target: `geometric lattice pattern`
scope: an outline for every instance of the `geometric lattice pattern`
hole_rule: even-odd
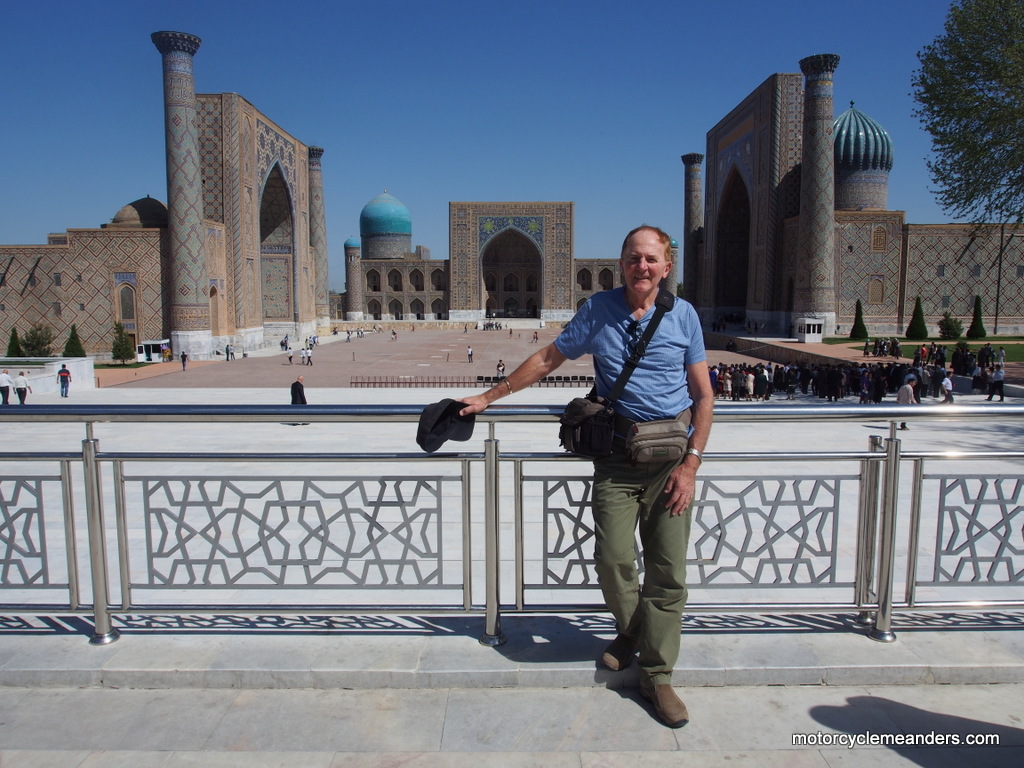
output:
[[[20,478],[6,477],[0,479],[0,586],[35,586],[50,587],[44,523],[44,505],[43,486],[45,480],[53,480],[58,478]]]
[[[726,480],[706,480],[700,485],[691,535],[701,585],[714,587],[741,584],[782,586],[837,585],[838,522],[842,477],[731,477]]]
[[[972,584],[980,583],[1006,585],[1024,582],[1024,475],[1010,476],[928,476],[929,480],[939,479],[938,518],[934,566],[931,585]]]
[[[838,581],[840,491],[845,482],[855,486],[861,478],[830,475],[826,477],[735,477],[699,480],[691,530],[688,580],[691,585],[711,588],[759,585],[776,587],[847,586],[851,583]],[[540,479],[544,545],[542,583],[535,585],[550,588],[572,588],[597,583],[593,567],[592,483],[588,477]]]
[[[437,477],[268,479],[264,478],[189,478],[126,478],[126,487],[136,481],[141,487],[147,559],[145,587],[252,588],[336,588],[342,586],[406,588],[452,586],[444,582],[442,539],[442,492],[444,484],[458,479]]]

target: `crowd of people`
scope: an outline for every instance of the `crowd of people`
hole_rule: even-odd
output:
[[[949,403],[954,402],[952,377],[956,371],[938,363],[921,363],[916,359],[910,364],[898,361],[859,364],[851,363],[808,365],[800,363],[789,365],[767,363],[729,364],[721,363],[708,369],[716,398],[735,401],[767,401],[774,396],[792,400],[798,392],[834,402],[856,397],[861,404],[880,403],[888,396],[894,396],[911,377],[916,381],[915,395],[918,403],[923,395]],[[988,394],[990,400],[997,396],[1004,401],[1003,386],[1004,376],[1003,365],[997,362],[975,375],[972,381],[973,394]],[[977,361],[972,360],[970,364],[977,367]]]

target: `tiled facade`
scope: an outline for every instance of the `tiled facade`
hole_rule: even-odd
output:
[[[726,315],[759,321],[762,327],[786,334],[798,314],[832,315],[841,333],[849,332],[859,299],[870,334],[903,334],[919,295],[932,333],[946,311],[970,324],[975,295],[980,295],[986,330],[1001,333],[1024,333],[1024,228],[1004,227],[1004,252],[999,259],[999,225],[975,232],[969,225],[908,225],[902,211],[871,209],[870,200],[887,200],[882,178],[871,178],[867,190],[851,185],[849,195],[864,197],[869,204],[854,206],[844,196],[839,207],[830,191],[835,186],[834,157],[819,146],[811,164],[803,153],[807,133],[831,135],[831,79],[831,71],[823,84],[819,67],[810,65],[815,114],[806,116],[803,78],[797,74],[773,74],[708,132],[703,201],[692,200],[702,192],[687,185],[686,211],[699,202],[705,211],[703,237],[696,245],[696,270],[685,272],[685,283],[695,282],[695,304],[706,322]],[[811,56],[810,64],[834,70],[834,61]],[[824,264],[817,253],[827,246],[831,258]]]
[[[494,203],[450,202],[450,258],[446,260],[420,259],[421,250],[401,257],[365,258],[357,247],[346,247],[347,293],[335,300],[331,317],[353,320],[447,320],[472,323],[489,318],[537,318],[549,321],[567,321],[591,294],[619,285],[618,260],[575,259],[573,255],[573,202],[516,202]],[[379,236],[375,236],[373,254],[379,254]],[[402,242],[407,252],[411,236],[405,235]]]
[[[74,323],[88,353],[102,357],[111,354],[114,321],[121,320],[136,342],[171,338],[175,353],[183,350],[199,360],[211,356],[231,343],[239,351],[276,343],[286,333],[297,339],[323,330],[329,321],[326,242],[320,148],[312,148],[293,138],[238,94],[195,94],[191,68],[200,40],[184,33],[162,32],[152,36],[163,58],[169,206],[147,199],[125,206],[112,223],[95,229],[73,229],[42,246],[0,246],[0,331],[16,327],[22,332],[37,321],[51,326],[61,347]],[[141,202],[146,210],[159,208],[164,220],[156,225],[151,217],[117,219]]]

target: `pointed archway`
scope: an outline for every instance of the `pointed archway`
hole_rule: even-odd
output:
[[[730,172],[726,181],[717,218],[715,265],[715,305],[718,313],[745,315],[747,304],[748,276],[750,251],[751,209],[748,189],[735,166]]]
[[[279,165],[275,165],[269,173],[262,193],[260,205],[260,227],[261,273],[264,320],[279,322],[294,321],[296,310],[294,288],[294,224],[292,198]]]
[[[508,317],[537,316],[540,296],[539,286],[542,267],[540,253],[535,243],[515,229],[508,229],[492,238],[482,253],[482,272],[485,276],[485,288],[486,296],[484,304],[489,313],[498,314]]]

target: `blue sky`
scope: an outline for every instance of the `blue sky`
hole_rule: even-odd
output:
[[[449,201],[574,201],[576,257],[615,257],[624,233],[639,223],[656,224],[678,237],[683,227],[683,169],[679,155],[705,151],[707,131],[773,72],[798,72],[800,57],[833,52],[842,56],[835,78],[836,115],[850,102],[886,127],[896,147],[888,203],[915,224],[950,221],[934,200],[925,163],[931,143],[914,117],[910,83],[918,51],[941,33],[949,5],[945,0],[860,0],[856,3],[823,3],[819,0],[709,2],[569,0],[391,2],[224,0],[138,2],[43,0],[5,3],[4,116],[0,126],[6,156],[0,194],[0,244],[40,244],[49,232],[105,224],[122,205],[148,194],[166,201],[161,62],[149,33],[167,29],[195,34],[204,40],[194,62],[198,92],[238,92],[302,142],[325,147],[323,163],[332,288],[343,288],[343,242],[358,231],[359,212],[385,188],[411,209],[414,243],[430,247],[434,258],[447,258]]]

